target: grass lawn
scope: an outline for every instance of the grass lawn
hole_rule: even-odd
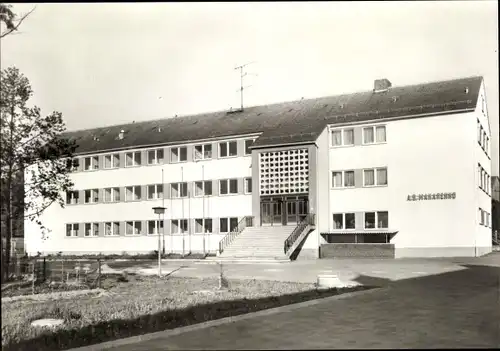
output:
[[[96,297],[80,296],[72,299],[40,302],[34,301],[15,301],[2,303],[2,350],[60,350],[92,344],[125,337],[163,330],[288,304],[360,289],[359,287],[339,290],[317,291],[313,284],[288,283],[271,281],[243,280],[231,280],[228,289],[218,290],[218,279],[213,278],[207,279],[168,277],[168,279],[131,275],[126,276],[110,275],[103,279],[102,287],[108,291],[107,296]],[[30,322],[42,318],[60,318],[65,320],[63,326],[52,331],[31,327]]]

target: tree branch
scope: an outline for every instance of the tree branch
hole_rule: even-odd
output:
[[[18,28],[22,23],[36,8],[36,5],[35,7],[19,19],[18,22],[13,28],[9,29],[4,33],[0,34],[0,39],[3,38],[8,35],[15,31],[17,31]]]

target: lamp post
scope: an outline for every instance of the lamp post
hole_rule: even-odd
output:
[[[161,241],[160,234],[159,232],[157,233],[158,237],[158,276],[161,277]],[[153,207],[153,210],[155,214],[158,214],[158,219],[159,217],[158,223],[158,227],[161,220],[161,215],[164,214],[165,210],[165,207]],[[164,227],[163,225],[163,230],[161,231],[164,231]]]

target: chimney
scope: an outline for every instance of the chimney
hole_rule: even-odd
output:
[[[388,90],[392,85],[390,81],[389,80],[384,78],[385,79],[378,79],[374,81],[374,91],[375,93],[379,92],[383,92]]]
[[[118,139],[122,140],[124,137],[124,132],[126,132],[122,129],[119,134],[118,137]]]

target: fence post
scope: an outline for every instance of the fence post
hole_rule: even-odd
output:
[[[36,294],[35,293],[35,267],[36,259],[35,259],[32,264],[32,295]]]
[[[98,287],[100,290],[101,286],[101,261],[99,257],[98,262]]]
[[[44,256],[43,261],[43,281],[45,282],[47,277],[46,272],[46,259]]]

